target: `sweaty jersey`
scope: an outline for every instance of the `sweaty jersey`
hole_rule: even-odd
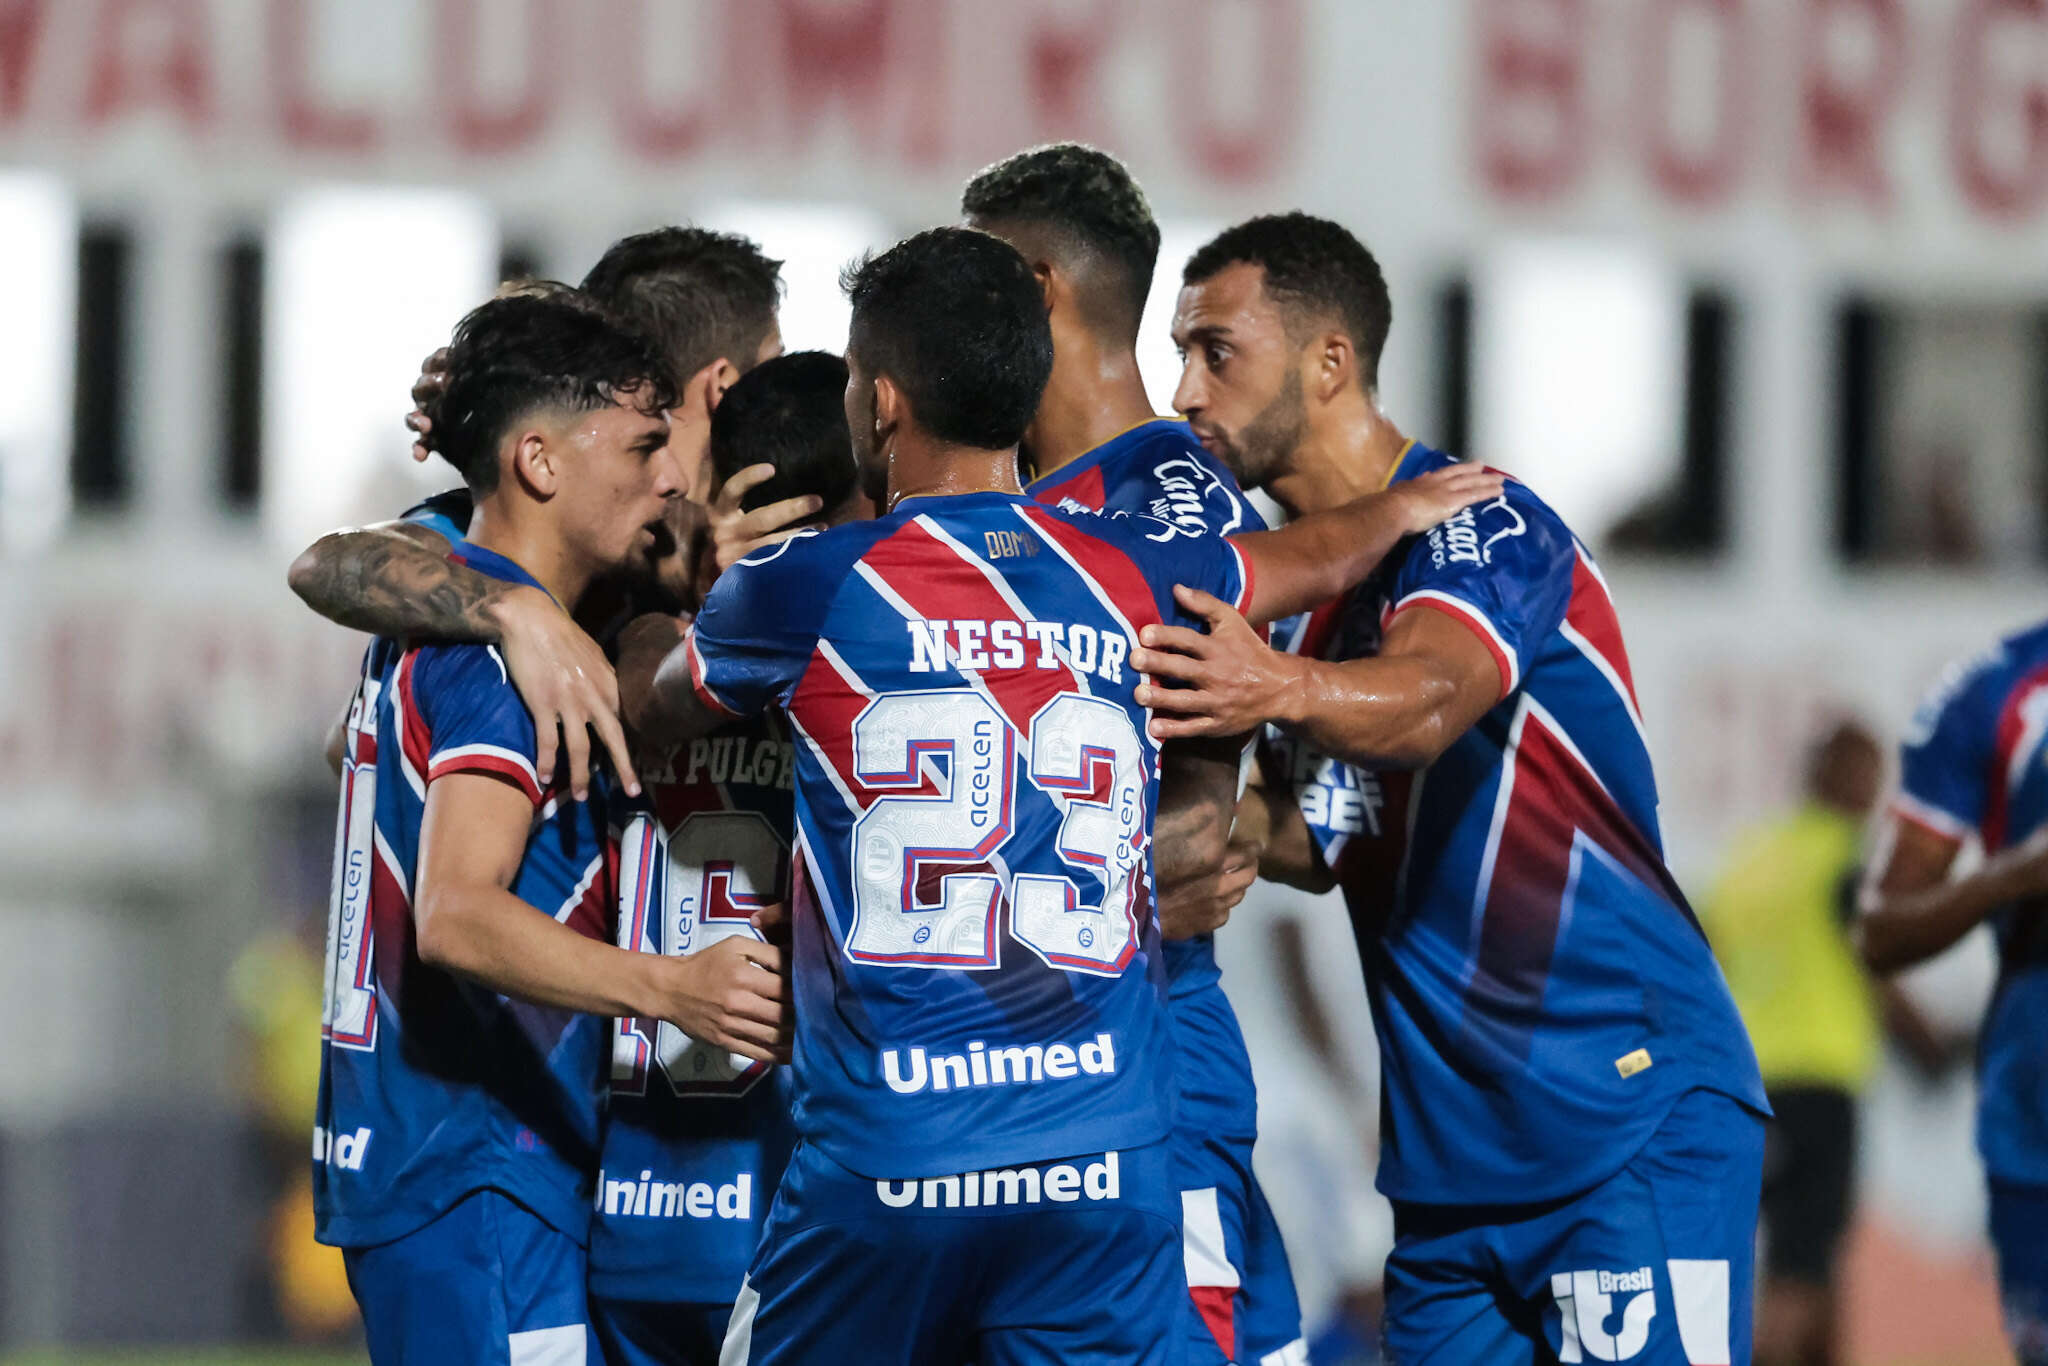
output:
[[[313,1145],[317,1230],[322,1241],[350,1247],[386,1242],[422,1227],[475,1189],[497,1188],[580,1242],[587,1231],[605,1020],[524,1004],[419,960],[414,945],[413,903],[422,819],[429,784],[452,773],[488,773],[516,785],[533,803],[533,831],[511,890],[522,902],[593,938],[605,937],[613,894],[602,786],[587,804],[543,788],[536,774],[534,727],[493,646],[416,645],[381,639],[371,645],[349,717],[328,941],[320,1103]],[[472,569],[509,582],[535,584],[516,564],[481,548],[465,547],[462,558]]]
[[[1245,562],[1225,539],[1176,535],[1158,521],[1067,513],[994,492],[906,499],[880,520],[800,536],[745,560],[721,578],[689,633],[690,666],[703,703],[733,717],[783,708],[796,741],[797,846],[793,893],[796,1123],[802,1136],[844,1167],[874,1178],[907,1179],[1149,1144],[1166,1137],[1172,1122],[1172,1062],[1149,873],[1159,763],[1127,657],[1145,623],[1187,621],[1171,600],[1175,582],[1199,586],[1234,604],[1249,597]]]
[[[1281,736],[1277,777],[1293,787],[1324,857],[1343,885],[1358,935],[1383,1062],[1382,1189],[1395,1200],[1452,1204],[1528,1203],[1585,1191],[1624,1166],[1685,1090],[1710,1087],[1761,1110],[1766,1103],[1747,1036],[1696,920],[1662,861],[1655,786],[1615,611],[1595,563],[1552,510],[1513,480],[1499,500],[1467,509],[1399,547],[1363,586],[1306,619],[1288,645],[1328,660],[1375,654],[1384,626],[1406,611],[1440,611],[1477,636],[1497,665],[1501,700],[1423,772],[1382,775],[1326,759]],[[1401,481],[1454,463],[1448,455],[1411,445],[1391,475]]]
[[[590,1246],[590,1279],[594,1294],[634,1301],[728,1302],[737,1294],[793,1142],[786,1071],[698,1042],[670,1022],[630,1018],[614,1021],[606,1116]],[[677,747],[642,767],[645,799],[622,808],[617,944],[626,949],[683,956],[737,935],[759,938],[750,916],[786,898],[793,817],[795,749],[778,717],[745,720]]]
[[[1039,503],[1079,511],[1118,512],[1155,517],[1190,535],[1266,530],[1263,520],[1242,495],[1233,476],[1203,448],[1184,421],[1161,418],[1131,428],[1063,466],[1033,481],[1027,490]],[[1212,934],[1164,943],[1170,995],[1178,998],[1217,984],[1220,979]]]
[[[1898,814],[1958,843],[1976,834],[1988,854],[2022,842],[2048,823],[2048,623],[2008,637],[1990,650],[1951,669],[1920,707],[1904,741]],[[1999,978],[1979,1040],[1978,1143],[1990,1176],[2006,1181],[2048,1186],[2048,941],[2039,907],[2014,907],[1996,912],[1990,920],[1999,956]]]

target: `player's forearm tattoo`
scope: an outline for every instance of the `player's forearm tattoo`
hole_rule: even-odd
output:
[[[1207,799],[1207,793],[1203,799],[1163,803],[1155,819],[1153,841],[1155,882],[1165,888],[1208,872],[1221,860],[1229,835],[1229,826],[1233,809],[1227,802]]]
[[[483,643],[497,642],[500,633],[489,612],[510,586],[447,559],[446,554],[399,530],[373,528],[338,532],[322,538],[292,568],[291,587],[315,611],[341,625],[383,636],[410,636]]]

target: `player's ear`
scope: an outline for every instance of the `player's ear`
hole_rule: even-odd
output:
[[[512,440],[511,463],[513,472],[523,486],[536,498],[544,501],[554,496],[558,489],[560,480],[559,453],[539,428],[527,428],[518,432]]]
[[[1311,344],[1313,353],[1310,359],[1309,380],[1316,399],[1326,402],[1349,386],[1355,377],[1357,369],[1357,355],[1350,338],[1342,332],[1332,331],[1324,334]]]
[[[894,432],[903,425],[909,414],[907,397],[893,379],[885,374],[874,378],[874,404],[873,408],[876,446],[877,451],[887,451]]]
[[[1055,269],[1049,261],[1034,260],[1031,265],[1049,314],[1054,309],[1058,277]]]
[[[701,372],[703,380],[706,412],[714,411],[728,390],[741,377],[741,372],[727,357],[720,357]]]

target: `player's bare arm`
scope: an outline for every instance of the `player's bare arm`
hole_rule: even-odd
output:
[[[1238,802],[1232,844],[1252,851],[1258,876],[1312,893],[1323,893],[1336,885],[1335,875],[1323,861],[1292,793],[1266,786],[1256,777]]]
[[[1162,753],[1161,795],[1152,838],[1153,859],[1162,934],[1169,939],[1182,939],[1212,932],[1223,925],[1255,875],[1256,858],[1231,857],[1230,840],[1243,736],[1187,741],[1165,746]]]
[[[546,1006],[607,1016],[645,1016],[668,1020],[699,1040],[760,1060],[787,1061],[790,1023],[785,961],[780,948],[739,935],[685,958],[635,953],[587,938],[511,893],[532,830],[533,802],[518,787],[491,775],[455,772],[429,785],[422,823],[419,883],[416,905],[417,947],[421,961],[462,974],[507,996]]]
[[[554,774],[558,751],[567,756],[571,791],[579,801],[588,795],[592,730],[599,737],[629,793],[640,791],[619,719],[617,681],[601,647],[542,591],[481,574],[449,559],[449,542],[432,528],[401,521],[335,531],[320,538],[295,560],[288,573],[291,588],[309,607],[335,623],[380,636],[499,645],[508,673],[534,717],[539,744],[538,772]]]
[[[1213,596],[1181,587],[1175,591],[1183,606],[1208,623],[1208,633],[1166,626],[1146,626],[1130,663],[1143,673],[1184,686],[1141,685],[1137,700],[1156,711],[1151,732],[1160,740],[1242,731],[1265,720],[1278,723],[1326,755],[1367,767],[1404,770],[1427,766],[1501,699],[1501,674],[1494,658],[1471,631],[1443,613],[1419,611],[1402,614],[1391,623],[1377,657],[1332,663],[1270,650],[1239,614]]]
[[[623,719],[641,745],[671,745],[706,733],[734,719],[706,704],[698,695],[691,674],[686,619],[648,613],[628,624],[619,641],[619,683]]]
[[[1229,538],[1250,563],[1253,593],[1245,616],[1259,626],[1321,605],[1361,582],[1404,537],[1423,533],[1467,506],[1500,497],[1505,487],[1504,475],[1477,465],[1460,464],[1363,496],[1335,508],[1308,514],[1277,530],[1237,533]]]
[[[1942,953],[2002,906],[2048,898],[2048,827],[2021,843],[1991,856],[1969,875],[1949,882],[1948,876],[1961,842],[1912,821],[1893,816],[1887,853],[1864,888],[1855,934],[1859,951],[1871,971],[1889,974]]]

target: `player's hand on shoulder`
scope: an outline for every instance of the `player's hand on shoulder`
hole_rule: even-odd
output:
[[[709,523],[713,562],[719,574],[759,549],[785,540],[806,528],[805,524],[821,510],[822,500],[814,495],[795,496],[746,512],[740,505],[746,493],[775,476],[776,468],[764,462],[738,471],[724,485],[710,504]]]
[[[1466,507],[1498,498],[1505,492],[1506,480],[1502,474],[1473,463],[1460,463],[1395,485],[1375,496],[1391,500],[1398,510],[1398,518],[1406,534],[1419,534],[1427,531]]]
[[[1259,848],[1250,842],[1233,840],[1227,847],[1221,866],[1161,890],[1157,907],[1163,938],[1179,941],[1220,930],[1258,876]]]
[[[1174,597],[1184,611],[1206,623],[1206,632],[1153,623],[1140,631],[1140,647],[1130,655],[1130,665],[1149,679],[1135,688],[1135,701],[1155,712],[1149,732],[1157,740],[1245,733],[1268,721],[1284,718],[1283,696],[1300,681],[1303,661],[1270,648],[1233,607],[1207,592],[1177,584]]]
[[[663,662],[685,637],[689,621],[685,618],[659,613],[647,613],[633,619],[621,632],[617,646],[617,684],[621,718],[636,734],[647,736],[649,718],[655,707],[655,681]]]
[[[687,956],[652,960],[663,973],[660,1016],[694,1039],[758,1061],[788,1062],[794,1022],[784,950],[737,934]]]
[[[533,717],[536,740],[536,769],[545,783],[557,772],[558,758],[567,764],[569,787],[577,800],[586,799],[590,788],[593,731],[611,757],[615,770],[628,792],[638,794],[639,786],[621,721],[618,684],[611,665],[596,642],[542,591],[523,586],[506,593],[492,608],[499,626],[501,651],[508,675]]]
[[[415,408],[407,415],[406,426],[415,434],[411,454],[415,461],[425,462],[431,453],[429,442],[432,424],[427,412],[428,406],[445,392],[448,382],[448,347],[438,349],[422,362],[421,372],[410,391]]]

